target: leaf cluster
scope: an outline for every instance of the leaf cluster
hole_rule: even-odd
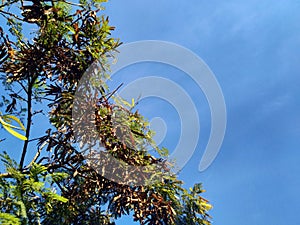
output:
[[[1,174],[0,179],[0,209],[1,207],[0,218],[1,224],[41,224],[45,217],[53,211],[53,205],[58,202],[65,203],[69,200],[56,193],[54,189],[49,186],[48,188],[46,184],[52,184],[66,177],[66,174],[62,173],[48,173],[46,167],[35,163],[25,172],[19,171],[17,163],[8,156],[7,153],[1,154],[1,160],[3,161],[6,168],[6,173]]]

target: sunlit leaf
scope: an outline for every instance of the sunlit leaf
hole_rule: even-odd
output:
[[[20,120],[16,117],[11,115],[3,115],[5,116],[0,116],[0,122],[5,129],[11,134],[16,137],[22,140],[27,140],[27,138],[23,135],[15,131],[14,129],[17,129],[25,131],[26,130],[24,126]],[[9,123],[13,122],[11,121],[14,121],[18,123],[19,127],[13,125]]]
[[[20,120],[20,119],[14,116],[10,115],[5,115],[3,116],[2,117],[3,119],[7,121],[11,121],[8,119],[11,119],[18,123],[20,126],[21,127],[17,127],[7,123],[3,124],[10,127],[16,129],[24,130],[24,131],[26,130],[24,126]],[[2,123],[1,121],[1,116],[0,118],[0,122]]]
[[[21,222],[19,218],[18,218],[14,215],[6,213],[0,213],[0,224],[4,225],[8,225],[12,224],[17,225],[21,225]]]
[[[2,126],[10,133],[14,136],[20,139],[25,141],[26,139],[27,141],[27,137],[18,133],[19,132],[14,131],[11,127],[4,125]]]

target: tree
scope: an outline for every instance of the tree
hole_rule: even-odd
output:
[[[123,215],[133,213],[133,220],[145,224],[210,224],[207,212],[211,207],[207,200],[199,195],[204,191],[199,183],[189,190],[182,187],[182,182],[170,172],[171,166],[162,158],[167,154],[166,149],[159,149],[154,143],[146,120],[134,108],[134,102],[129,103],[115,95],[116,90],[110,91],[104,83],[109,76],[108,59],[115,56],[116,48],[121,44],[119,40],[111,37],[111,32],[115,28],[110,26],[108,17],[102,16],[103,8],[102,3],[107,0],[82,0],[75,2],[52,0],[39,1],[7,0],[0,5],[0,14],[5,20],[8,26],[0,28],[0,67],[1,79],[6,91],[2,96],[2,107],[6,112],[0,115],[0,123],[9,133],[23,141],[19,163],[5,152],[1,155],[6,171],[0,174],[0,223],[5,224],[115,224],[114,221]],[[99,85],[96,91],[85,84],[81,94],[86,100],[96,96],[96,101],[78,107],[80,118],[71,114],[76,104],[76,95],[79,83],[83,75],[90,67],[96,66],[99,80],[93,80]],[[112,163],[110,156],[136,168],[135,176],[130,176],[121,168],[113,168],[116,175],[127,182],[121,183],[108,179],[95,168],[100,159],[102,170],[110,170]],[[45,135],[37,138],[31,138],[34,117],[44,115],[50,121],[49,127],[45,128]],[[100,152],[95,161],[89,161],[76,145],[75,140],[85,144],[89,150],[98,143],[106,150]],[[92,109],[95,116],[92,121],[96,129],[96,133],[87,132],[86,124],[92,119],[84,117],[86,108]],[[155,157],[146,151],[148,146],[154,146],[160,157]],[[129,183],[141,179],[147,184],[135,185]],[[25,31],[30,28],[36,30],[30,34]],[[29,150],[36,152],[33,156],[28,154]],[[146,166],[149,171],[145,173],[142,168]],[[113,125],[117,120],[118,126]],[[80,123],[84,119],[87,123]],[[159,173],[152,173],[158,169]]]

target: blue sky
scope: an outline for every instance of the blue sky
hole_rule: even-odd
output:
[[[180,83],[191,95],[198,108],[201,122],[201,130],[198,147],[193,157],[180,174],[187,187],[201,181],[207,191],[205,195],[215,206],[211,212],[214,224],[247,225],[282,225],[286,224],[293,225],[300,224],[300,219],[298,215],[300,198],[299,190],[300,184],[300,167],[297,163],[300,159],[300,111],[299,104],[300,66],[299,62],[300,52],[300,0],[260,1],[256,0],[242,1],[235,0],[223,1],[214,0],[210,1],[195,0],[185,1],[174,1],[168,0],[160,1],[138,0],[121,1],[111,0],[106,6],[106,14],[110,16],[111,24],[117,27],[113,34],[125,43],[142,40],[161,40],[173,42],[188,48],[201,57],[213,71],[222,89],[226,102],[228,117],[226,134],[220,153],[212,165],[204,172],[198,172],[198,164],[208,139],[210,128],[209,109],[203,95],[191,81],[182,79],[181,73],[171,68],[153,64],[131,66],[114,78],[114,82],[133,80],[143,76],[159,74]],[[141,102],[140,108],[145,115],[167,117],[168,131],[163,145],[172,151],[179,136],[177,132],[178,116],[171,107],[159,100],[152,99]],[[133,224],[129,218],[120,220],[117,224]]]
[[[206,1],[201,0],[179,1],[132,0],[124,1],[111,0],[106,6],[106,14],[110,16],[111,24],[117,28],[113,35],[125,43],[143,40],[162,40],[176,43],[190,49],[204,60],[214,73],[223,91],[227,109],[227,128],[225,138],[219,155],[210,167],[202,173],[198,172],[198,165],[208,140],[210,129],[210,111],[204,95],[187,75],[169,66],[152,63],[147,63],[130,66],[112,78],[116,85],[122,82],[127,83],[143,76],[156,75],[163,76],[176,82],[190,94],[198,110],[201,123],[201,131],[197,148],[195,154],[179,175],[187,188],[197,182],[202,182],[206,190],[205,197],[209,199],[214,207],[210,214],[213,218],[213,224],[238,225],[299,225],[300,219],[298,215],[300,198],[300,163],[300,106],[299,102],[300,92],[300,62],[300,0],[250,0],[246,1],[236,0],[220,1],[216,0]],[[173,107],[162,99],[144,99],[139,105],[140,111],[150,119],[154,117],[163,117],[168,127],[166,137],[162,144],[171,151],[175,148],[180,134],[180,125],[178,115]],[[134,224],[130,217],[119,220],[116,224]],[[17,157],[18,152],[11,148],[10,153]]]

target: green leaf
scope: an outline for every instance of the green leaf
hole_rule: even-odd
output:
[[[59,172],[55,172],[57,173],[50,174],[50,175],[54,181],[60,181],[68,177],[69,175],[67,173]]]
[[[64,26],[72,33],[75,34],[76,33],[73,27],[69,25]]]
[[[22,135],[15,131],[10,127],[2,124],[5,129],[14,136],[20,139],[25,141],[26,139],[27,141],[27,137],[23,135]]]
[[[54,200],[65,203],[68,202],[68,199],[64,197],[52,192],[47,192],[49,193],[45,193],[47,194],[49,199]]]
[[[11,119],[8,118],[10,118],[7,114],[6,116],[2,116],[2,119],[0,115],[0,121],[2,125],[5,125],[15,129],[18,129],[23,130],[23,127],[19,127],[9,124],[10,122],[11,124]]]
[[[0,122],[5,129],[14,136],[22,140],[27,140],[27,137],[19,133],[12,129],[17,129],[25,131],[26,130],[24,126],[20,120],[16,117],[11,115],[7,115],[1,116],[0,114]],[[18,123],[19,127],[11,124],[12,120]]]
[[[47,168],[45,166],[35,163],[34,162],[30,170],[30,174],[34,177],[40,174],[42,174],[42,173],[47,171]]]
[[[19,218],[18,218],[14,215],[6,213],[0,213],[0,224],[5,225],[10,225],[12,224],[17,225],[21,225],[21,222]]]
[[[20,214],[22,218],[27,218],[27,214],[25,204],[21,201],[17,201],[16,204],[20,206]]]
[[[201,206],[207,211],[211,210],[212,209],[212,205],[208,203],[203,201],[202,203],[201,201]]]

